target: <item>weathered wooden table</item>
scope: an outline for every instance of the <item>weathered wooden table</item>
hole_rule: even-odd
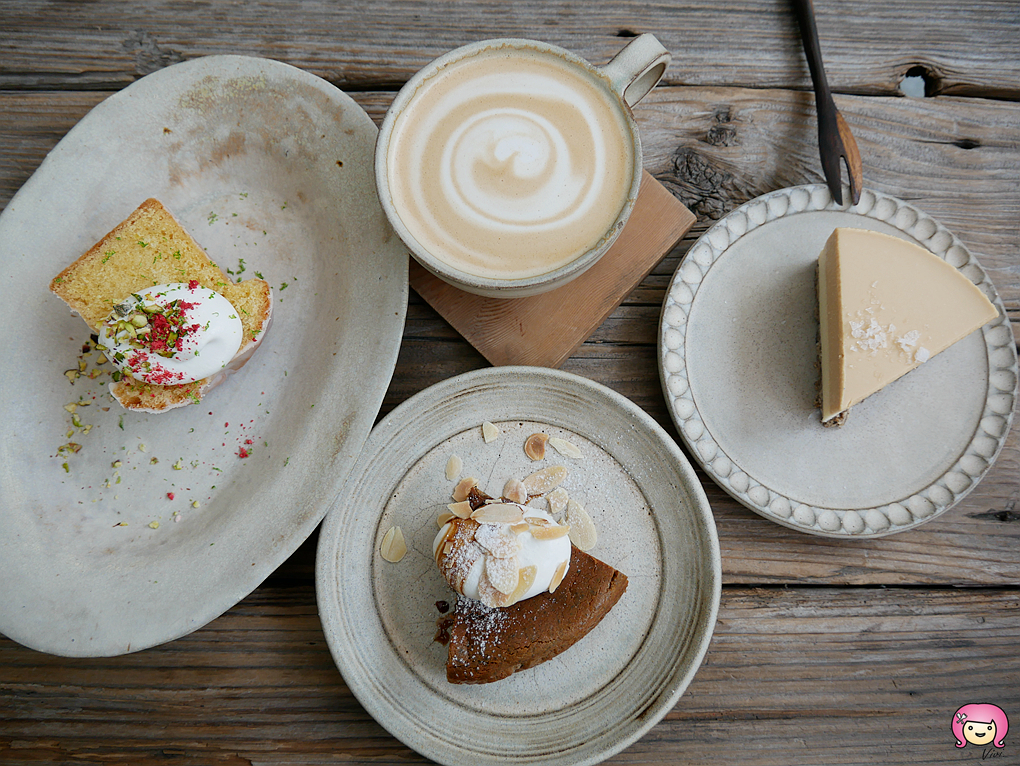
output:
[[[631,397],[675,435],[661,392],[656,361],[656,326],[669,279],[695,238],[723,213],[768,190],[821,180],[810,82],[791,10],[783,0],[693,0],[674,4],[391,0],[352,4],[289,0],[226,3],[3,0],[0,4],[0,206],[4,206],[61,137],[93,106],[132,81],[169,64],[209,54],[240,53],[274,58],[307,69],[352,94],[378,122],[398,87],[428,60],[467,41],[502,35],[544,39],[602,63],[635,33],[654,32],[675,55],[665,81],[636,111],[646,149],[645,167],[698,216],[697,226],[563,367]],[[644,738],[611,760],[616,763],[866,764],[975,762],[986,757],[1020,764],[1020,426],[1015,425],[999,461],[977,489],[948,513],[912,531],[875,540],[833,541],[784,529],[735,503],[703,475],[722,544],[724,586],[718,624],[704,664],[675,709]],[[243,602],[196,633],[160,647],[113,659],[67,659],[42,655],[0,638],[0,763],[402,763],[423,761],[367,715],[348,690],[327,651],[314,604],[314,538]],[[988,270],[1015,324],[1020,320],[1020,4],[1013,0],[931,4],[917,0],[818,0],[816,8],[830,85],[863,153],[865,186],[911,201],[958,233]],[[433,383],[487,363],[412,291],[401,351],[384,412]],[[975,701],[997,704],[1017,727],[1001,749],[956,748],[949,724],[956,708]]]

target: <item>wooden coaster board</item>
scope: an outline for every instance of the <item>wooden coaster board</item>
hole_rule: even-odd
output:
[[[494,299],[467,293],[440,280],[411,259],[410,286],[495,366],[520,364],[555,368],[560,366],[606,319],[695,223],[695,216],[645,170],[638,198],[629,220],[615,243],[594,266],[564,286],[539,295],[513,299]]]

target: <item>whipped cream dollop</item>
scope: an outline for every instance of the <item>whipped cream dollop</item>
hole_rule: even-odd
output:
[[[99,330],[99,346],[110,360],[123,372],[141,381],[161,385],[177,385],[201,380],[221,371],[229,364],[241,346],[243,327],[237,311],[229,301],[218,293],[192,280],[191,282],[156,285],[133,294],[116,306]]]
[[[555,591],[569,568],[571,549],[568,526],[558,524],[547,511],[502,500],[481,508],[493,510],[493,516],[506,515],[517,516],[509,521],[476,521],[487,517],[483,514],[473,519],[453,518],[442,527],[434,540],[433,553],[440,569],[452,588],[462,595],[494,607],[507,606],[547,591]]]

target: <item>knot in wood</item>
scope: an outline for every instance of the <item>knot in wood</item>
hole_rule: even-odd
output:
[[[716,110],[714,114],[714,124],[709,128],[706,139],[707,143],[714,146],[731,146],[737,144],[737,130],[735,126],[731,107],[725,106]]]
[[[673,179],[663,179],[669,186],[673,187],[674,194],[695,214],[714,219],[718,219],[727,212],[729,195],[725,190],[733,185],[733,175],[716,167],[705,157],[692,148],[680,146],[674,154],[672,163],[673,169]]]
[[[136,31],[129,34],[122,44],[123,49],[134,55],[136,73],[141,76],[149,74],[173,64],[182,62],[184,58],[181,52],[161,47],[148,32]]]

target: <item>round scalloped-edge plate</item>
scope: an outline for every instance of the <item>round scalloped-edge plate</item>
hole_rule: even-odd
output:
[[[674,707],[700,665],[714,628],[720,595],[721,565],[715,525],[704,491],[682,450],[655,421],[624,397],[594,382],[559,371],[533,367],[499,367],[467,373],[430,387],[396,408],[373,429],[356,467],[321,528],[316,566],[317,601],[327,643],[348,686],[374,718],[400,740],[426,757],[445,764],[595,764],[633,743]],[[454,685],[445,680],[446,648],[434,641],[438,602],[456,599],[437,569],[431,552],[439,513],[446,510],[455,482],[445,476],[450,455],[462,458],[462,477],[474,476],[482,489],[497,497],[508,478],[523,478],[541,467],[560,464],[569,470],[563,488],[592,515],[599,539],[591,554],[628,575],[629,585],[622,598],[591,633],[550,661],[497,682],[483,685]],[[582,451],[581,459],[565,457],[550,445],[543,460],[532,462],[522,450],[527,436],[536,431],[566,439]],[[380,555],[380,541],[391,525],[401,527],[409,550],[399,563],[388,563]],[[489,420],[501,430],[497,438],[485,443],[480,426]]]
[[[914,206],[883,193],[865,190],[856,206],[837,206],[825,185],[808,185],[775,191],[744,204],[716,223],[694,244],[675,273],[663,304],[659,332],[659,370],[669,411],[688,450],[720,487],[748,508],[777,523],[806,533],[837,538],[879,537],[912,528],[945,512],[970,492],[993,464],[1009,432],[1017,395],[1017,356],[1006,312],[988,276],[963,243],[943,225]],[[953,265],[984,292],[1000,312],[998,318],[852,409],[843,428],[822,428],[817,407],[817,304],[814,266],[829,234],[838,226],[870,229],[914,241]]]
[[[408,296],[407,254],[385,219],[375,190],[373,160],[377,128],[355,101],[319,77],[280,62],[242,56],[211,56],[167,67],[132,84],[95,107],[61,140],[0,215],[0,319],[4,327],[0,373],[0,633],[37,650],[68,656],[109,656],[135,651],[185,635],[210,621],[250,593],[313,532],[345,480],[375,420],[396,363]],[[110,367],[81,349],[90,331],[48,288],[50,280],[151,196],[159,198],[222,268],[245,277],[264,276],[275,292],[273,323],[251,361],[197,404],[154,416],[123,410],[107,393],[108,376],[87,377]],[[63,372],[80,364],[89,372],[71,384]],[[72,415],[64,406],[85,401]]]

